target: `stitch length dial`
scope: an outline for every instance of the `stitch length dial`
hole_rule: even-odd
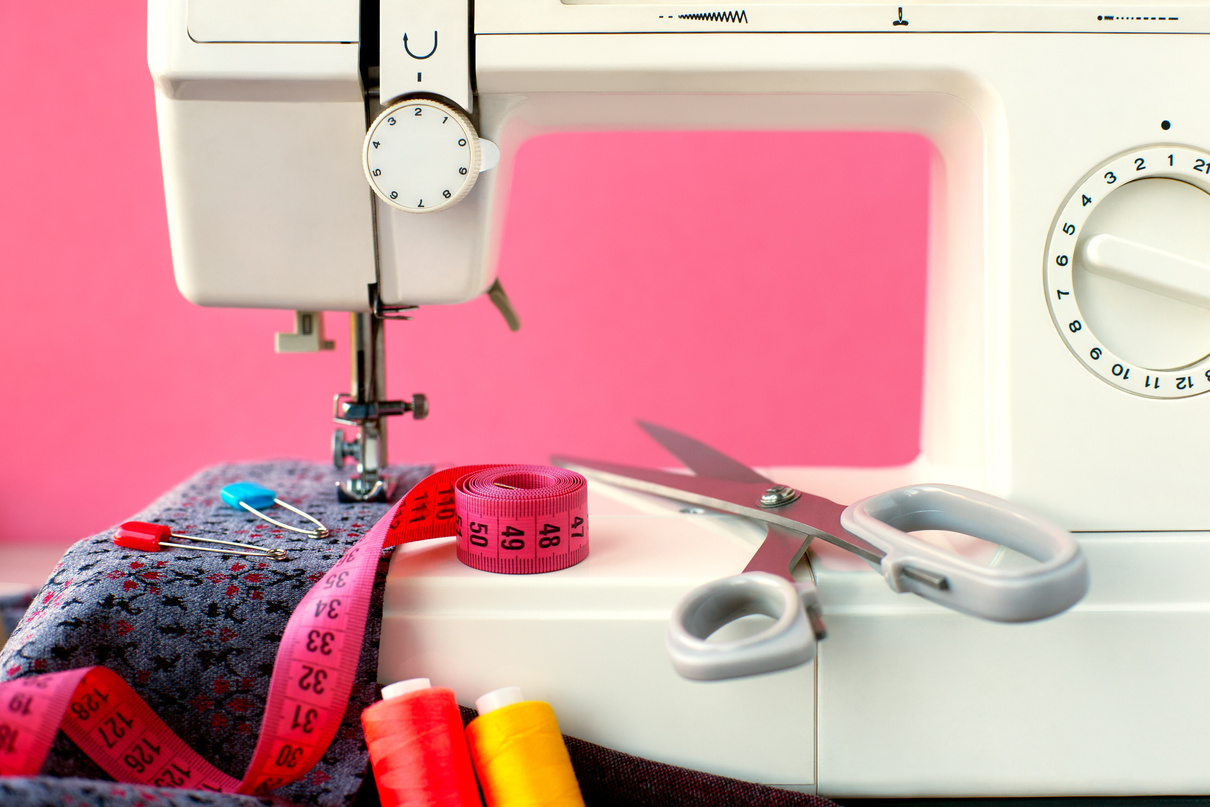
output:
[[[1126,152],[1099,165],[1077,186],[1060,210],[1050,231],[1045,260],[1045,286],[1052,320],[1071,352],[1087,369],[1114,387],[1148,398],[1179,398],[1210,392],[1210,153],[1186,146],[1160,144]]]
[[[407,212],[424,213],[440,211],[458,202],[470,192],[480,172],[493,166],[498,152],[494,145],[480,139],[469,119],[461,112],[436,100],[413,98],[397,103],[383,112],[370,127],[365,140],[363,166],[367,180],[376,194],[389,205]]]

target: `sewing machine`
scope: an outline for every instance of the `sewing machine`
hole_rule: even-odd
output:
[[[182,293],[201,305],[296,309],[300,327],[281,347],[321,347],[314,311],[353,311],[355,392],[337,399],[337,419],[361,429],[353,442],[337,435],[335,459],[356,458],[360,471],[343,494],[358,499],[386,492],[384,416],[426,410],[425,400],[382,401],[381,320],[415,305],[458,303],[488,291],[507,314],[510,308],[494,274],[515,154],[527,140],[551,132],[610,130],[869,130],[919,133],[934,145],[921,457],[908,466],[882,469],[777,468],[775,478],[844,502],[909,481],[947,481],[997,493],[1077,531],[1093,575],[1090,594],[1068,614],[1015,627],[979,622],[885,590],[876,574],[819,547],[800,571],[816,578],[829,632],[814,664],[761,677],[708,685],[677,678],[662,647],[671,605],[692,586],[742,569],[761,535],[753,524],[599,486],[590,499],[592,554],[581,565],[548,576],[500,577],[459,566],[448,544],[405,547],[394,559],[386,596],[380,678],[424,676],[455,688],[466,703],[497,686],[514,685],[555,704],[564,732],[653,759],[831,795],[1000,795],[1169,794],[1210,792],[1201,728],[1210,718],[1202,687],[1210,602],[1197,574],[1210,560],[1210,510],[1197,469],[1210,447],[1210,290],[1210,113],[1200,98],[1210,76],[1210,3],[1138,3],[732,4],[482,0],[478,3],[315,1],[151,0],[149,30],[174,262]],[[958,551],[986,557],[985,548],[958,540]]]

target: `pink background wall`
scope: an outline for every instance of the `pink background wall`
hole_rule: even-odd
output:
[[[388,325],[389,394],[426,392],[434,409],[427,422],[392,422],[390,453],[395,462],[542,461],[553,451],[664,465],[670,460],[632,424],[640,416],[690,432],[754,464],[899,464],[917,454],[929,145],[911,136],[778,133],[550,136],[523,150],[500,274],[525,323],[512,335],[486,300],[420,311],[415,321]],[[291,456],[326,461],[332,393],[348,389],[347,316],[326,315],[336,353],[276,356],[271,335],[293,321],[289,312],[210,310],[190,306],[176,292],[170,268],[151,84],[145,62],[145,4],[134,0],[103,4],[0,3],[0,312],[7,336],[0,340],[0,414],[6,445],[0,472],[0,542],[65,543],[112,526],[197,469],[216,462]]]

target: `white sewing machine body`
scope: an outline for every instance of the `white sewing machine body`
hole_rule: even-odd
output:
[[[1147,389],[1107,380],[1072,335],[1084,326],[1066,317],[1045,266],[1076,256],[1060,244],[1067,200],[1118,154],[1153,167],[1168,151],[1190,159],[1184,178],[1210,145],[1210,112],[1199,91],[1210,84],[1210,3],[1109,5],[942,3],[896,8],[868,3],[663,4],[480,0],[471,19],[451,23],[423,2],[383,9],[381,80],[385,101],[406,90],[415,64],[389,48],[409,30],[473,31],[473,73],[436,73],[423,89],[455,98],[502,157],[455,208],[425,216],[397,212],[370,194],[361,167],[367,116],[357,0],[314,0],[307,7],[265,0],[254,15],[236,0],[151,0],[149,35],[177,279],[187,298],[204,305],[367,311],[371,283],[385,305],[456,303],[480,294],[494,279],[514,156],[526,141],[548,133],[609,130],[874,130],[918,133],[935,145],[921,457],[896,470],[792,469],[777,478],[842,501],[914,481],[953,482],[1004,496],[1081,533],[1093,590],[1071,613],[1024,627],[985,624],[885,590],[878,576],[812,559],[829,632],[814,665],[730,684],[678,680],[663,654],[662,635],[671,606],[686,590],[744,567],[752,547],[738,521],[640,509],[594,495],[591,556],[580,566],[547,576],[509,580],[458,567],[450,548],[401,551],[388,584],[382,678],[422,675],[455,687],[466,702],[497,686],[516,684],[555,703],[566,732],[657,759],[832,794],[1192,793],[1210,791],[1198,730],[1210,717],[1196,677],[1210,655],[1196,640],[1210,627],[1206,597],[1195,585],[1210,517],[1198,472],[1210,448],[1210,374],[1158,365],[1154,383],[1180,387],[1182,397],[1152,398],[1146,361],[1111,365]],[[1098,331],[1144,342],[1131,314],[1111,301],[1100,308]],[[1186,229],[1208,230],[1198,207]]]
[[[456,561],[451,539],[407,545],[397,552],[388,575],[379,680],[397,680],[425,673],[453,688],[466,703],[506,681],[556,705],[563,732],[640,756],[714,773],[840,797],[1200,794],[1210,790],[1203,728],[1210,712],[1202,683],[1210,649],[1201,638],[1210,627],[1210,601],[1200,572],[1210,553],[1205,535],[1106,534],[1080,536],[1093,581],[1089,595],[1069,612],[1042,622],[1006,625],[969,618],[910,595],[895,595],[865,563],[817,540],[800,574],[814,574],[828,631],[814,662],[792,670],[729,681],[695,682],[677,676],[666,654],[665,636],[672,607],[691,588],[743,569],[763,535],[763,528],[730,516],[681,514],[679,505],[600,485],[590,491],[592,553],[583,563],[562,572],[525,578],[477,573]],[[780,468],[769,476],[807,490],[840,493],[852,479]],[[971,542],[965,551],[988,559],[987,547]]]

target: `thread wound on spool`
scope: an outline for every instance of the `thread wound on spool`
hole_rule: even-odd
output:
[[[583,807],[584,803],[564,741],[551,705],[538,701],[526,701],[505,706],[475,719],[466,729],[466,736],[487,807]]]
[[[479,807],[480,799],[459,710],[452,691],[445,688],[430,688],[404,694],[372,705],[364,710],[361,718],[382,807]]]
[[[582,561],[588,554],[587,480],[580,474],[557,467],[513,465],[478,469],[458,479],[454,488],[455,507],[458,514],[456,551],[458,559],[472,568],[498,573],[523,574],[547,572],[566,568]]]

